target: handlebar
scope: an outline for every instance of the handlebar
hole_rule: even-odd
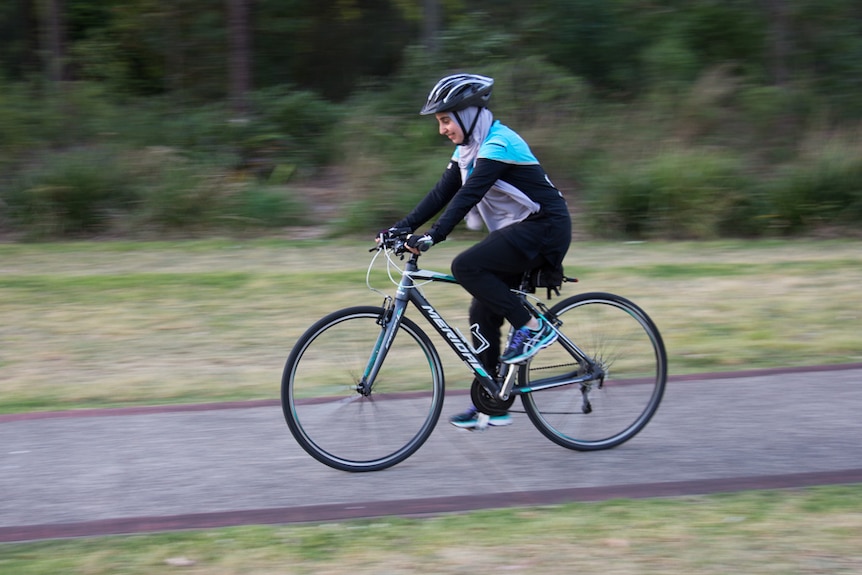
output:
[[[384,249],[389,249],[393,251],[395,255],[401,255],[405,253],[410,253],[415,257],[419,256],[409,251],[407,247],[407,240],[413,231],[408,228],[391,228],[378,234],[377,238],[378,244],[374,247],[369,249],[369,252],[378,251]],[[425,251],[429,248],[425,247],[425,249],[419,251]]]

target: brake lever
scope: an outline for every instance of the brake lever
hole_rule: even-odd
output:
[[[402,255],[408,250],[405,248],[406,242],[399,238],[397,239],[385,240],[378,243],[375,247],[369,248],[368,253],[387,249],[392,249],[396,255]]]

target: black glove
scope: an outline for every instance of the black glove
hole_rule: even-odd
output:
[[[406,245],[410,248],[418,249],[421,253],[427,251],[434,243],[433,239],[428,233],[421,236],[414,234],[407,237]]]
[[[380,231],[374,239],[379,243],[399,237],[408,234],[413,231],[410,228],[393,226],[385,230]]]

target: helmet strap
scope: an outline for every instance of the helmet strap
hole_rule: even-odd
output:
[[[469,129],[466,129],[458,112],[459,111],[453,111],[453,115],[461,128],[464,134],[464,138],[462,142],[457,145],[467,145],[469,142],[476,125],[479,117],[483,108],[479,108],[472,121]]]

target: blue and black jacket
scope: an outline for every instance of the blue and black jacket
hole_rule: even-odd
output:
[[[439,181],[409,215],[396,225],[415,230],[446,207],[442,214],[428,232],[435,243],[443,242],[456,226],[475,208],[479,210],[486,225],[491,232],[503,234],[511,244],[528,256],[543,255],[553,264],[560,264],[571,239],[571,223],[567,205],[561,193],[552,183],[525,141],[515,132],[496,120],[481,146],[472,169],[466,171],[466,182],[458,163],[459,153],[457,149]]]

